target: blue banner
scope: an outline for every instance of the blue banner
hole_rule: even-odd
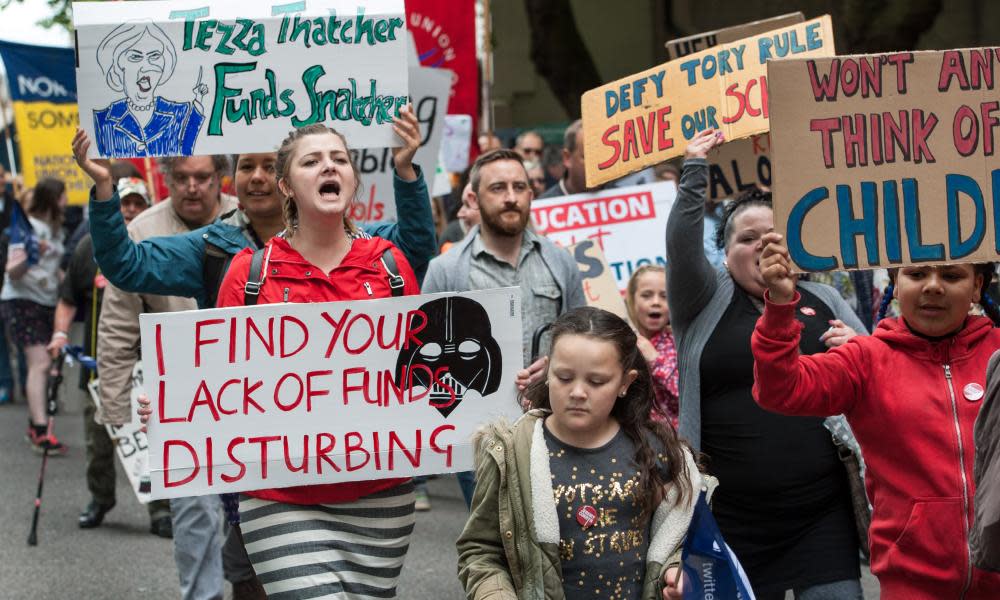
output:
[[[0,41],[0,56],[6,68],[12,100],[25,102],[44,101],[56,103],[77,103],[74,51],[70,48],[61,48],[29,45]]]

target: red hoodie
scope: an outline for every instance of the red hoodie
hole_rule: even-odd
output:
[[[866,489],[874,509],[870,531],[872,572],[879,578],[883,600],[946,599],[986,600],[1000,598],[1000,575],[971,567],[968,532],[974,517],[973,501],[974,422],[981,407],[988,359],[1000,345],[1000,331],[985,317],[969,317],[962,331],[936,343],[914,335],[900,319],[884,319],[871,337],[859,336],[826,353],[799,357],[800,325],[793,315],[799,296],[792,303],[781,306],[768,302],[763,317],[758,321],[751,342],[755,363],[754,397],[762,408],[789,415],[827,416],[845,414],[861,446],[867,466]]]
[[[258,304],[284,302],[302,303],[381,298],[392,296],[387,273],[380,260],[384,251],[390,248],[398,269],[398,274],[404,278],[404,295],[420,294],[416,278],[404,255],[388,241],[378,238],[362,238],[354,240],[351,248],[340,264],[327,275],[319,268],[307,261],[283,239],[275,237],[267,244],[271,251],[266,268],[266,277],[260,291]],[[294,487],[246,492],[249,496],[278,502],[307,505],[326,503],[344,503],[400,485],[408,478],[387,479]],[[217,307],[244,306],[244,289],[248,276],[253,250],[248,248],[235,256],[220,288]]]

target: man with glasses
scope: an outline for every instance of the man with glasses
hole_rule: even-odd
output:
[[[543,139],[540,134],[532,130],[527,130],[518,135],[515,141],[514,150],[519,153],[526,162],[529,161],[540,163],[545,144]]]
[[[180,297],[127,293],[109,284],[105,289],[98,332],[98,367],[104,423],[121,424],[132,420],[129,397],[131,391],[133,367],[140,357],[139,314],[145,312],[167,312],[198,309],[194,299]],[[171,197],[137,216],[128,227],[129,236],[137,242],[151,237],[183,233],[211,223],[220,214],[237,208],[237,199],[221,193],[221,179],[230,170],[227,157],[220,155],[160,158],[160,166],[165,175]],[[174,539],[174,555],[179,574],[182,597],[186,600],[222,600],[224,588],[221,553],[222,510],[218,495],[171,499],[172,524]]]

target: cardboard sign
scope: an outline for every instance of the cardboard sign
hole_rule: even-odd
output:
[[[91,181],[76,164],[71,151],[71,142],[79,121],[77,106],[76,82],[73,76],[74,54],[72,49],[37,46],[0,41],[0,56],[6,69],[14,115],[20,159],[16,165],[23,177],[25,186],[32,189],[43,178],[51,177],[64,181],[69,204],[84,205],[88,202]]]
[[[583,280],[583,288],[588,306],[599,308],[614,313],[626,321],[630,321],[624,300],[609,267],[604,253],[594,240],[585,240],[567,248],[574,256]]]
[[[90,156],[125,157],[195,155],[275,151],[291,129],[322,122],[345,134],[349,147],[382,147],[400,144],[391,130],[392,119],[407,102],[407,41],[402,0],[313,0],[275,5],[233,0],[175,0],[139,2],[74,2],[80,120],[92,142]]]
[[[420,68],[411,67],[409,75],[413,108],[420,124],[422,139],[413,161],[415,165],[420,166],[426,183],[430,187],[435,179],[445,126],[444,122],[452,80],[452,74],[446,69]],[[387,148],[352,150],[361,175],[360,201],[351,205],[351,216],[356,222],[393,221],[397,219],[393,182],[392,149]]]
[[[774,189],[775,226],[785,237],[793,261],[803,272],[931,263],[994,261],[1000,253],[1000,167],[995,154],[1000,126],[1000,107],[995,86],[1000,78],[1000,47],[927,52],[909,52],[776,62],[768,67],[772,91],[772,154],[777,165]]]
[[[141,429],[142,426],[137,412],[138,406],[138,396],[145,393],[142,384],[142,364],[137,362],[133,370],[130,398],[132,421],[123,425],[106,425],[107,432],[115,446],[116,454],[139,502],[145,504],[150,501],[151,481],[150,477],[148,443],[146,435]],[[88,384],[88,389],[92,401],[100,408],[101,404],[99,389],[99,379],[93,379]]]
[[[536,230],[560,246],[570,246],[586,240],[593,240],[604,253],[618,289],[624,290],[633,270],[645,264],[666,265],[664,234],[670,209],[676,197],[676,186],[672,183],[660,183],[620,188],[548,199],[534,199],[531,206],[532,218]]]
[[[744,190],[757,185],[769,188],[772,183],[772,164],[770,154],[770,134],[763,134],[721,145],[709,152],[709,180],[708,197],[715,202],[734,197]]]
[[[830,16],[824,16],[813,20],[713,48],[650,69],[586,92],[582,98],[586,177],[587,187],[593,187],[674,157],[684,155],[687,144],[697,132],[709,128],[720,129],[730,141],[768,131],[768,84],[765,66],[770,59],[782,59],[795,56],[831,56],[835,54]]]
[[[803,13],[799,12],[787,14],[707,32],[700,33],[668,41],[665,45],[667,52],[668,60],[674,60],[713,47],[777,29],[800,23],[805,20]]]
[[[140,319],[145,372],[154,412],[148,425],[153,499],[462,471],[473,469],[472,434],[484,423],[500,417],[514,419],[521,414],[513,381],[522,364],[520,291],[516,287],[458,294],[439,294],[350,302],[270,305],[142,315]]]

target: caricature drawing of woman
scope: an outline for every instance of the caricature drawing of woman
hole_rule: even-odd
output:
[[[99,153],[106,157],[191,155],[204,119],[204,111],[201,100],[208,92],[208,86],[201,82],[201,70],[193,91],[195,100],[188,102],[175,102],[156,95],[156,89],[172,76],[176,63],[176,52],[172,42],[161,28],[151,22],[137,23],[133,22],[119,25],[102,41],[97,50],[97,59],[108,86],[114,91],[124,93],[125,97],[112,103],[106,108],[94,111],[95,137]]]

